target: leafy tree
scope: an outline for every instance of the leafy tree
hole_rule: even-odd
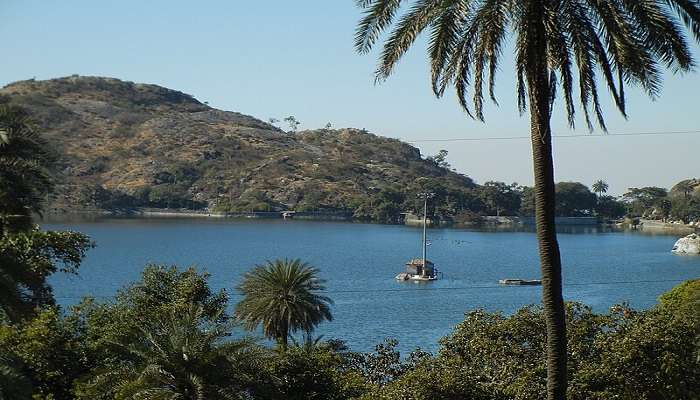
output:
[[[353,355],[353,363],[354,369],[360,371],[367,382],[372,385],[381,387],[387,384],[403,374],[409,367],[402,363],[400,353],[395,349],[399,342],[395,339],[387,339],[382,343],[376,345],[374,353],[362,353]]]
[[[626,208],[624,203],[614,198],[613,196],[603,195],[598,198],[595,208],[595,211],[597,215],[604,218],[615,219],[624,216],[626,212]]]
[[[516,183],[509,185],[502,182],[489,181],[477,189],[481,198],[488,207],[487,211],[489,215],[515,215],[520,207],[520,194]]]
[[[680,192],[683,196],[684,198],[688,198],[690,194],[694,191],[694,184],[693,186],[694,181],[690,180],[685,180],[680,182],[673,187],[674,191]]]
[[[524,216],[528,216],[530,217],[535,215],[535,200],[534,196],[535,192],[533,187],[524,186],[520,188],[521,196],[519,215]]]
[[[277,353],[268,362],[266,375],[274,377],[271,383],[261,390],[255,393],[255,398],[266,400],[286,399],[295,400],[317,399],[322,400],[336,400],[356,398],[367,391],[368,386],[360,373],[352,368],[351,355],[346,352],[343,345],[339,347],[337,342],[330,341],[316,344],[312,346],[289,346],[286,351]]]
[[[400,214],[403,210],[402,206],[406,198],[406,194],[402,191],[391,188],[382,188],[380,189],[375,189],[373,193],[369,193],[367,197],[355,208],[354,217],[361,219],[367,219],[385,223],[395,223],[400,219]]]
[[[432,162],[439,167],[449,169],[451,165],[450,164],[446,159],[448,154],[448,151],[443,149],[439,151],[436,155],[427,158],[427,159]]]
[[[590,215],[591,211],[595,208],[596,202],[596,196],[583,184],[576,182],[560,182],[556,184],[556,213],[560,216],[577,216]]]
[[[276,340],[285,349],[290,335],[300,330],[308,333],[325,320],[333,320],[330,308],[333,300],[321,294],[325,290],[324,281],[318,277],[318,270],[298,259],[279,259],[256,267],[245,274],[243,281],[238,286],[238,290],[244,297],[236,306],[235,314],[247,330],[254,330],[261,324],[265,336]]]
[[[0,238],[8,228],[15,228],[28,229],[30,225],[30,217],[32,213],[41,213],[43,202],[53,186],[50,176],[49,169],[54,159],[47,143],[32,127],[27,113],[22,109],[15,106],[0,103]]]
[[[176,266],[152,265],[146,265],[139,281],[119,291],[113,301],[101,303],[89,298],[74,307],[73,314],[80,319],[85,327],[85,340],[95,363],[101,368],[111,368],[126,356],[122,348],[114,343],[127,343],[135,337],[139,336],[142,330],[161,316],[173,313],[183,313],[193,304],[202,308],[203,325],[226,321],[227,316],[224,311],[229,297],[223,289],[217,292],[212,291],[208,283],[209,274],[199,273],[193,266],[181,271]]]
[[[81,331],[75,320],[62,318],[58,307],[48,307],[43,309],[32,319],[15,324],[0,324],[0,350],[4,350],[2,355],[14,361],[15,371],[16,381],[11,386],[17,385],[16,389],[27,390],[21,386],[28,382],[32,396],[20,397],[24,399],[69,400],[73,399],[72,390],[73,382],[88,372],[90,366],[88,355],[81,339]],[[5,384],[0,383],[0,389]]]
[[[670,208],[669,213],[672,218],[681,220],[685,222],[700,221],[700,196],[694,196],[696,197],[680,198],[672,198],[670,201]]]
[[[10,356],[10,350],[0,348],[0,399],[5,400],[22,400],[31,398],[32,388],[31,383],[27,377],[23,375],[19,367],[22,364],[15,358]]]
[[[696,280],[684,284],[661,297],[660,304],[648,311],[635,311],[624,305],[613,306],[608,313],[595,314],[588,307],[575,303],[567,304],[569,386],[567,396],[573,400],[604,399],[694,399],[700,395],[698,381],[700,368],[698,332],[699,324],[697,303],[700,296],[700,286]],[[437,355],[420,357],[417,362],[395,365],[385,384],[364,397],[368,399],[402,400],[473,399],[506,399],[539,400],[546,389],[546,370],[543,363],[546,345],[545,315],[540,307],[526,307],[509,316],[477,310],[467,313],[464,321],[457,326],[451,334],[440,341],[440,349]]]
[[[604,181],[599,179],[593,183],[592,188],[593,192],[597,194],[599,198],[602,194],[607,193],[608,188],[609,188],[608,184]]]
[[[397,63],[424,30],[429,30],[428,57],[430,61],[432,86],[436,96],[441,97],[449,85],[454,85],[460,105],[471,116],[483,121],[484,86],[487,81],[489,97],[495,101],[495,77],[501,59],[503,46],[510,36],[514,36],[518,107],[524,113],[529,105],[535,182],[535,209],[543,282],[543,294],[548,336],[547,357],[548,373],[547,399],[562,399],[566,397],[566,331],[563,300],[561,293],[561,263],[555,228],[555,193],[551,127],[552,106],[560,88],[563,94],[569,126],[575,126],[574,73],[578,73],[580,101],[587,124],[592,129],[589,108],[593,110],[600,128],[606,130],[597,88],[599,72],[620,112],[626,116],[623,84],[638,84],[653,98],[660,92],[661,70],[664,66],[676,71],[690,71],[693,61],[685,31],[680,28],[681,21],[692,31],[696,40],[700,43],[700,4],[684,0],[650,1],[641,2],[620,0],[604,2],[513,0],[478,1],[458,0],[453,2],[433,1],[362,0],[357,3],[366,10],[357,28],[355,46],[359,52],[366,53],[371,49],[383,31],[394,25],[394,29],[386,40],[377,71],[377,79],[384,79],[391,75]],[[468,87],[473,84],[473,110],[468,104]]]
[[[638,216],[642,215],[653,206],[655,202],[662,198],[667,197],[668,193],[666,189],[658,187],[645,187],[641,188],[629,188],[622,198],[624,202],[628,204],[628,207],[631,214]]]
[[[295,133],[301,123],[293,116],[289,116],[287,117],[282,120],[288,124],[290,129],[289,133]]]
[[[50,275],[57,272],[76,273],[87,250],[93,246],[88,237],[80,233],[74,232],[46,232],[36,229],[28,231],[8,234],[0,238],[0,317],[5,316],[11,320],[16,321],[30,316],[37,307],[54,304],[51,288],[46,280]]]
[[[110,369],[98,374],[79,389],[79,398],[111,398],[118,399],[153,398],[194,400],[201,399],[244,399],[250,388],[249,371],[240,371],[241,359],[251,362],[250,343],[244,340],[222,342],[230,333],[228,325],[220,323],[204,323],[209,318],[201,305],[189,304],[183,311],[170,310],[167,315],[158,317],[154,323],[139,326],[139,333],[118,344],[128,356]]]

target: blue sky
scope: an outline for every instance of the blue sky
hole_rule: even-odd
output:
[[[500,106],[487,106],[485,124],[468,119],[462,112],[451,94],[440,100],[434,98],[430,88],[423,42],[410,52],[387,82],[374,86],[373,75],[377,53],[361,56],[353,52],[353,32],[360,15],[352,0],[258,1],[161,1],[3,0],[0,4],[0,53],[3,57],[0,73],[0,85],[23,79],[46,79],[75,74],[113,77],[136,82],[153,83],[189,93],[215,107],[245,113],[263,119],[293,115],[302,122],[301,128],[318,128],[330,122],[336,127],[366,128],[371,132],[404,140],[528,136],[528,116],[520,117],[516,110],[512,61],[506,60],[501,67],[497,89]],[[700,176],[700,134],[619,137],[595,132],[589,137],[555,139],[556,180],[577,180],[589,184],[600,177],[610,183],[612,193],[620,194],[628,187],[653,185],[667,187],[684,178]],[[700,130],[700,71],[688,75],[667,77],[661,98],[653,102],[636,90],[628,88],[629,121],[625,121],[606,103],[610,133]],[[452,166],[481,182],[492,179],[531,185],[531,154],[528,140],[490,141],[415,142],[424,154],[433,154],[447,148]],[[576,132],[568,129],[560,112],[553,117],[555,135],[588,134],[583,124]]]

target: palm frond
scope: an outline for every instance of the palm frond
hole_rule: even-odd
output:
[[[358,52],[365,53],[369,51],[381,33],[390,23],[401,4],[401,0],[376,0],[374,1],[362,1],[358,4],[365,9],[365,15],[358,25],[355,35],[355,47]]]
[[[383,80],[393,73],[396,65],[422,32],[429,29],[428,48],[432,88],[437,97],[443,96],[447,87],[453,85],[460,105],[470,117],[483,120],[483,99],[487,80],[489,97],[496,103],[495,85],[503,44],[511,33],[515,37],[516,91],[519,112],[524,113],[528,100],[528,88],[535,63],[548,71],[548,89],[552,102],[559,95],[563,96],[568,124],[574,128],[576,110],[580,105],[589,129],[593,129],[593,117],[601,129],[606,130],[598,83],[604,82],[619,112],[626,117],[625,86],[631,84],[639,86],[653,99],[660,94],[663,67],[675,71],[687,71],[695,65],[683,27],[691,31],[696,41],[700,43],[700,3],[692,0],[562,0],[546,2],[503,0],[415,0],[405,9],[398,0],[359,1],[366,12],[358,27],[355,48],[366,53],[378,39],[380,33],[394,25],[380,56],[377,78]],[[544,43],[546,48],[546,63],[539,63],[532,50]],[[574,87],[579,91],[578,106],[574,101]]]
[[[377,80],[383,80],[390,75],[395,65],[415,41],[419,34],[424,31],[431,22],[435,13],[439,10],[444,0],[420,0],[397,22],[396,27],[385,42],[376,73]]]

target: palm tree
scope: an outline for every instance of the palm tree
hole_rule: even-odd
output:
[[[8,228],[28,228],[29,217],[34,213],[40,213],[45,196],[52,189],[52,182],[47,168],[54,159],[48,150],[48,144],[32,129],[27,113],[18,107],[4,104],[0,104],[0,238]]]
[[[122,349],[122,359],[106,371],[95,376],[85,387],[81,388],[79,397],[94,399],[178,399],[189,400],[212,399],[246,399],[247,383],[254,381],[250,372],[240,366],[251,364],[259,355],[252,343],[246,340],[221,342],[230,334],[226,324],[205,325],[204,321],[208,319],[202,307],[192,304],[183,312],[171,312],[164,319],[140,327],[137,336],[125,338],[123,343],[114,343]]]
[[[605,126],[597,84],[602,80],[620,112],[626,116],[624,88],[626,84],[638,85],[653,98],[660,93],[661,71],[665,66],[674,71],[686,71],[692,69],[693,61],[683,23],[693,33],[695,40],[700,41],[700,3],[690,0],[467,0],[356,0],[365,12],[357,27],[355,45],[359,52],[366,53],[374,46],[382,32],[394,25],[383,46],[376,75],[378,81],[388,78],[399,60],[424,31],[428,30],[428,57],[430,61],[432,87],[436,97],[441,97],[449,86],[454,86],[460,104],[468,115],[482,121],[485,90],[495,103],[495,77],[499,67],[506,40],[513,35],[517,101],[521,115],[529,108],[535,184],[535,211],[543,285],[542,294],[547,326],[547,395],[549,399],[564,399],[566,395],[566,333],[561,283],[561,263],[555,228],[555,192],[550,119],[555,98],[561,92],[569,125],[574,128],[576,104],[573,91],[577,79],[580,105],[589,129],[593,130],[591,113],[604,131]],[[468,99],[471,86],[472,98]]]
[[[317,277],[319,270],[300,260],[279,259],[257,267],[247,273],[237,290],[245,297],[236,306],[235,314],[247,330],[254,330],[261,324],[265,336],[275,340],[285,349],[290,335],[300,330],[310,334],[323,320],[332,321],[330,307],[333,303],[331,299],[320,294],[325,290],[325,281]]]
[[[603,193],[607,193],[608,188],[609,188],[608,184],[604,181],[599,179],[600,180],[595,181],[592,186],[593,191],[597,194],[599,198]]]

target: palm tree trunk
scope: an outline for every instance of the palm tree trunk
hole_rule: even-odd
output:
[[[279,333],[278,342],[281,346],[283,350],[286,350],[288,345],[289,330],[289,326],[287,322],[283,322],[283,323]]]
[[[552,149],[549,73],[546,60],[545,41],[541,40],[534,47],[528,61],[532,63],[527,75],[530,106],[532,151],[535,183],[535,215],[537,236],[541,266],[542,284],[542,296],[547,335],[547,400],[565,400],[567,387],[567,354],[565,314],[562,292],[561,262],[555,227],[555,188]]]

